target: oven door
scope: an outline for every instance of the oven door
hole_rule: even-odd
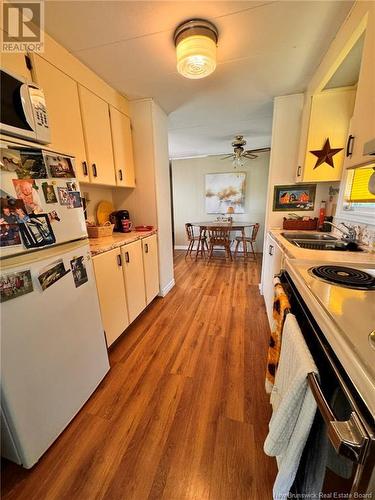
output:
[[[13,136],[34,140],[36,140],[36,134],[32,107],[30,97],[29,88],[25,80],[15,75],[1,69],[1,106],[0,110],[1,128],[1,132]]]
[[[280,278],[290,300],[291,310],[296,317],[308,347],[313,357],[319,372],[319,380],[315,374],[309,374],[308,382],[317,404],[317,410],[313,425],[299,465],[295,481],[291,492],[298,495],[327,494],[326,498],[350,498],[350,494],[369,493],[373,488],[375,453],[375,444],[373,418],[352,384],[303,300],[289,275],[285,271]]]

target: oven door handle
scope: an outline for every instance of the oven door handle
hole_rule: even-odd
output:
[[[312,372],[308,374],[308,383],[315,399],[319,410],[327,426],[328,432],[328,436],[337,453],[342,455],[348,458],[355,463],[361,463],[364,457],[369,440],[368,436],[356,413],[352,412],[348,421],[338,421],[330,407],[321,389],[317,375]]]

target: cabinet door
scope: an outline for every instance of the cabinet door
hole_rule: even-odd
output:
[[[112,143],[110,121],[108,104],[103,100],[81,85],[78,85],[84,134],[90,173],[91,182],[97,184],[112,185],[116,185],[115,176]]]
[[[327,90],[313,96],[311,106],[308,134],[302,177],[297,179],[304,182],[337,181],[341,180],[345,152],[346,140],[350,121],[353,113],[355,97],[355,89],[333,89]],[[331,148],[342,148],[342,150],[333,156],[334,169],[326,163],[324,163],[315,168],[317,157],[311,151],[322,149],[328,137],[329,139]]]
[[[145,285],[143,264],[142,251],[142,244],[140,240],[134,242],[121,247],[121,251],[123,259],[123,270],[124,274],[127,300],[129,319],[131,323],[142,311],[146,306]]]
[[[11,53],[1,52],[1,67],[10,72],[23,77],[30,81],[32,80],[31,72],[26,65],[26,53]]]
[[[158,295],[159,291],[159,274],[158,257],[157,236],[153,235],[142,240],[143,257],[145,280],[146,299],[147,305]]]
[[[282,251],[270,235],[267,236],[266,252],[264,258],[263,264],[266,270],[264,274],[264,280],[262,288],[269,323],[271,328],[273,323],[273,310],[274,288],[273,280],[275,275],[280,272],[282,259]]]
[[[82,182],[88,182],[89,178],[86,160],[86,155],[79,100],[78,93],[78,84],[71,78],[38,55],[34,53],[33,58],[33,69],[36,81],[43,89],[45,93],[48,112],[51,129],[51,142],[50,147],[56,151],[75,156],[76,173],[78,180]]]
[[[129,324],[123,272],[121,252],[120,249],[115,249],[108,252],[102,253],[92,258],[93,262],[99,299],[102,319],[108,346],[110,346],[123,332]]]
[[[112,106],[110,106],[110,114],[112,137],[116,179],[116,183],[118,186],[129,187],[135,187],[135,176],[134,169],[133,148],[131,130],[130,119],[125,115]]]
[[[368,19],[365,35],[362,57],[354,110],[349,135],[350,143],[348,143],[348,149],[352,151],[345,159],[345,168],[373,161],[373,156],[367,155],[363,156],[363,148],[365,143],[375,138],[375,71],[374,67],[375,55],[375,2],[368,2],[369,6]]]

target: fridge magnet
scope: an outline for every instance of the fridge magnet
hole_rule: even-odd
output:
[[[63,187],[57,187],[58,196],[60,204],[63,206],[69,206],[70,204],[69,192],[67,188]]]
[[[56,178],[75,178],[75,175],[72,158],[52,153],[44,152],[44,156],[45,162],[49,170],[51,177]]]
[[[80,256],[70,261],[70,263],[74,280],[76,288],[77,288],[88,281],[88,278],[83,256]]]
[[[48,217],[50,221],[51,222],[56,221],[60,222],[61,220],[61,219],[58,214],[56,210],[54,210],[48,213]]]
[[[45,200],[47,204],[51,204],[58,203],[54,188],[52,184],[48,184],[48,182],[43,182],[42,185],[42,189],[44,194]]]
[[[274,188],[273,211],[288,211],[292,210],[297,211],[310,211],[314,209],[315,194],[316,188],[316,184],[305,184],[303,185],[291,185],[275,186]]]
[[[25,270],[10,274],[0,276],[0,302],[3,302],[14,299],[21,296],[33,292],[33,287],[31,273],[29,270]]]
[[[82,207],[82,203],[81,199],[80,192],[73,192],[73,191],[68,193],[69,199],[69,203],[68,208],[77,208]]]
[[[66,183],[68,191],[78,191],[78,187],[77,182],[73,181],[69,181]]]
[[[37,214],[43,211],[38,191],[37,190],[38,188],[36,184],[34,179],[13,179],[13,183],[15,188],[16,194],[18,199],[21,199],[24,203],[27,214],[33,213]]]
[[[26,248],[35,248],[53,244],[56,240],[47,214],[31,214],[29,215],[23,212],[20,208],[17,213],[19,222],[19,227],[23,243]]]
[[[54,265],[43,272],[37,277],[39,281],[43,291],[45,290],[61,279],[61,278],[71,271],[66,269],[62,260],[58,260]]]

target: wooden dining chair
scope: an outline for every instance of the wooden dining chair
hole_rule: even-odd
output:
[[[243,249],[243,257],[246,258],[248,253],[247,250],[248,243],[250,247],[250,251],[253,256],[253,260],[256,261],[255,247],[257,235],[260,227],[260,223],[257,223],[252,226],[252,232],[250,237],[245,237],[244,235],[236,237],[235,239],[236,243],[234,254],[235,258],[237,257],[239,245],[242,243]]]
[[[215,226],[208,229],[209,241],[209,247],[208,262],[213,258],[213,253],[216,248],[223,248],[225,251],[225,258],[232,260],[232,255],[230,247],[230,227]]]
[[[185,257],[192,254],[193,250],[197,252],[196,258],[199,252],[204,256],[205,252],[205,247],[208,249],[207,239],[205,233],[201,228],[199,236],[194,234],[194,226],[190,223],[186,223],[185,226],[186,234],[189,244],[186,252]],[[195,250],[194,248],[195,242],[197,242],[197,248]]]

